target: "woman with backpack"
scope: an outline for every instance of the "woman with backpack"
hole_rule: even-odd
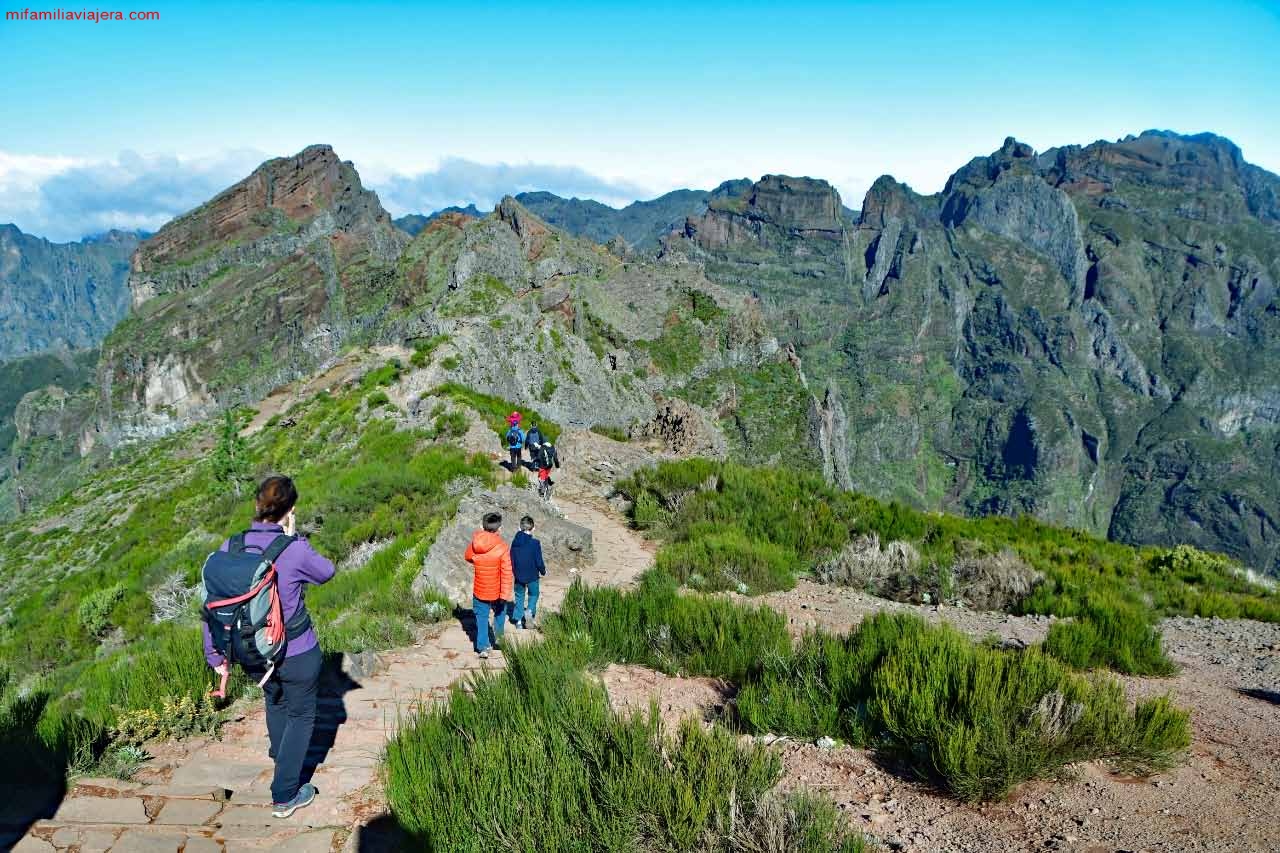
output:
[[[203,633],[206,660],[225,680],[232,662],[239,665],[264,688],[270,757],[276,762],[271,790],[274,817],[286,818],[313,801],[317,793],[313,785],[300,782],[314,727],[322,654],[304,602],[305,586],[324,584],[334,576],[335,565],[315,551],[306,539],[295,535],[297,490],[289,477],[273,476],[263,481],[257,490],[254,520],[249,530],[228,539],[206,562],[203,573],[206,591]]]

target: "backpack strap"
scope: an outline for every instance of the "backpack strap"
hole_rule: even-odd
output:
[[[242,532],[232,536],[229,541],[228,548],[228,553],[243,553],[246,549],[246,532]]]
[[[297,541],[297,537],[280,533],[263,552],[263,559],[273,564],[280,556],[293,542]]]

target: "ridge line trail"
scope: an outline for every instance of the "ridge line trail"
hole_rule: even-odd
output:
[[[455,618],[438,626],[413,646],[376,653],[382,664],[373,675],[322,679],[311,760],[322,759],[312,778],[320,793],[315,802],[284,821],[270,817],[270,764],[264,712],[259,695],[238,705],[244,716],[224,726],[220,741],[198,738],[152,746],[154,757],[131,781],[83,778],[73,781],[55,817],[36,822],[14,850],[33,851],[218,853],[271,849],[286,853],[327,853],[378,846],[378,837],[360,839],[360,828],[387,813],[378,773],[380,753],[402,719],[422,703],[447,698],[451,685],[480,670],[500,671],[505,664],[501,653],[481,662],[462,623]],[[627,586],[653,563],[654,546],[626,527],[602,500],[581,489],[571,492],[563,487],[580,485],[572,475],[562,478],[554,504],[568,520],[592,529],[594,562],[578,574],[593,585]],[[575,575],[552,564],[542,582],[540,610],[557,609]]]

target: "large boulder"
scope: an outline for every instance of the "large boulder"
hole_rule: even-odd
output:
[[[531,492],[503,486],[494,491],[482,490],[474,492],[462,500],[454,520],[442,530],[424,560],[423,566],[412,587],[414,594],[420,596],[428,589],[435,588],[456,603],[468,605],[472,597],[472,566],[462,558],[475,530],[480,529],[482,515],[496,510],[503,515],[502,537],[509,542],[518,530],[520,518],[527,514],[535,520],[535,535],[541,542],[549,573],[561,573],[573,568],[586,568],[593,560],[592,531],[565,519],[561,513]]]

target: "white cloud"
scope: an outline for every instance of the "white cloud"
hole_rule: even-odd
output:
[[[505,195],[542,189],[566,197],[576,196],[590,198],[615,206],[623,206],[635,200],[656,195],[650,189],[628,181],[603,178],[577,167],[534,163],[517,164],[499,163],[486,164],[456,157],[443,158],[434,170],[411,175],[393,174],[370,185],[378,192],[384,206],[395,216],[417,212],[426,213],[453,205],[463,206],[472,202],[483,210],[493,207]]]
[[[156,230],[165,222],[195,207],[248,174],[265,156],[255,151],[236,151],[205,158],[180,158],[169,155],[142,155],[127,151],[112,160],[80,160],[71,158],[19,155],[0,152],[0,223],[12,222],[24,231],[59,241],[73,240],[113,228]]]
[[[200,158],[184,158],[171,155],[145,155],[127,151],[110,160],[87,160],[65,157],[18,155],[0,151],[0,223],[12,222],[24,231],[58,241],[74,240],[112,228],[154,230],[242,179],[268,156],[250,149]],[[543,189],[564,196],[589,197],[617,207],[658,194],[627,180],[602,178],[572,165],[482,163],[450,156],[429,171],[411,174],[374,166],[364,178],[394,216],[415,212],[428,213],[450,205],[476,204],[482,209],[492,208],[504,195]]]

